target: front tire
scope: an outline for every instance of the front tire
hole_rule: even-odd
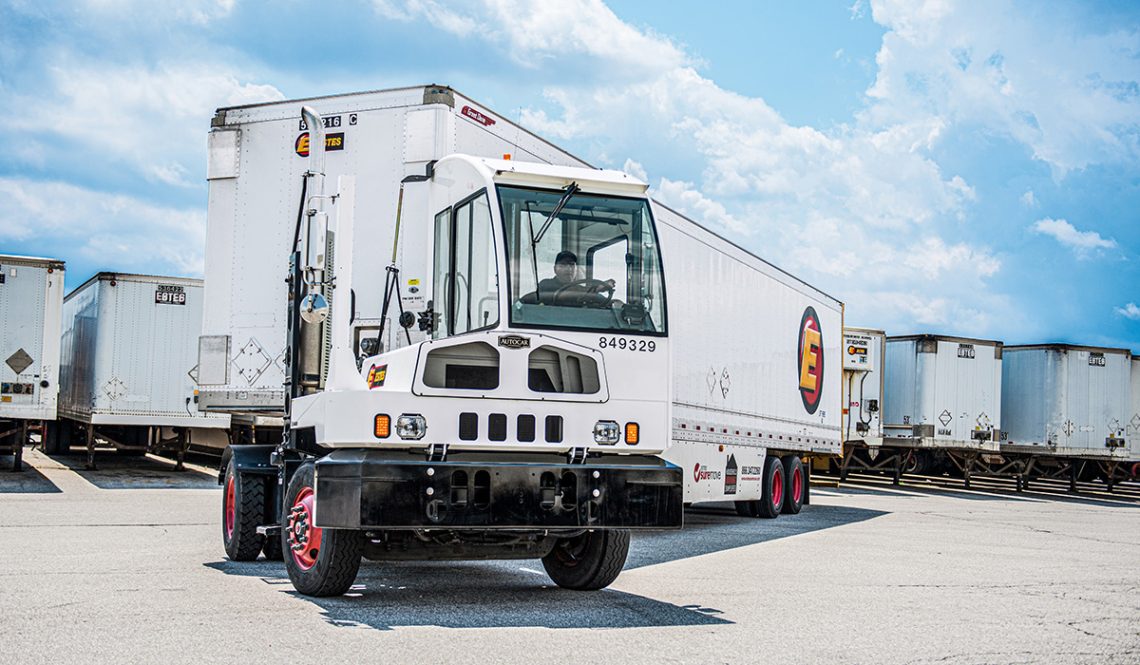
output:
[[[251,561],[256,559],[263,548],[265,537],[257,533],[257,527],[263,522],[265,502],[265,483],[263,478],[257,476],[243,475],[237,472],[234,460],[231,456],[223,480],[222,527],[223,543],[228,557],[235,561]]]
[[[360,567],[364,544],[363,531],[323,528],[313,525],[315,510],[315,466],[310,462],[300,466],[289,482],[284,504],[287,508],[282,525],[282,545],[287,572],[294,587],[299,593],[310,596],[341,596],[352,587]]]
[[[551,552],[542,558],[543,565],[550,578],[560,587],[577,590],[596,590],[608,587],[618,576],[626,563],[630,541],[630,530],[619,529],[589,531],[579,536],[560,540]]]

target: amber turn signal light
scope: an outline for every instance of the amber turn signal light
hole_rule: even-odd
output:
[[[376,438],[384,439],[389,437],[391,433],[391,420],[389,416],[385,414],[376,414],[374,421],[374,434]]]
[[[625,424],[625,443],[631,445],[636,445],[639,441],[639,425],[635,422],[631,422]]]

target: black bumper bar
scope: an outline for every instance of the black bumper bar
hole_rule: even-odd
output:
[[[374,529],[452,529],[456,530],[523,529],[666,529],[682,527],[683,480],[680,468],[653,456],[608,455],[588,458],[584,464],[568,464],[564,455],[468,452],[451,453],[445,462],[427,462],[422,455],[398,451],[352,449],[336,451],[316,461],[316,526],[332,528]]]

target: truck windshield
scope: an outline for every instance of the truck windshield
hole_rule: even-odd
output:
[[[543,190],[506,186],[497,187],[506,231],[510,292],[510,324],[525,326],[657,334],[665,334],[665,301],[658,244],[647,200],[580,193],[574,184],[564,190]]]

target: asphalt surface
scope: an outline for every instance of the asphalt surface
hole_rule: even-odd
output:
[[[228,562],[220,543],[220,491],[207,469],[176,474],[165,460],[99,457],[101,471],[84,471],[79,456],[51,458],[29,450],[25,473],[0,472],[0,663],[407,662],[601,663],[1140,663],[1140,502],[1135,493],[1072,496],[1046,485],[1018,494],[1009,485],[992,484],[967,492],[941,481],[911,480],[896,488],[874,478],[813,490],[813,503],[798,516],[768,520],[741,519],[726,506],[690,509],[683,532],[635,536],[627,569],[610,589],[590,594],[554,588],[538,561],[433,563],[365,563],[352,593],[337,599],[312,599],[295,594],[279,562]]]

